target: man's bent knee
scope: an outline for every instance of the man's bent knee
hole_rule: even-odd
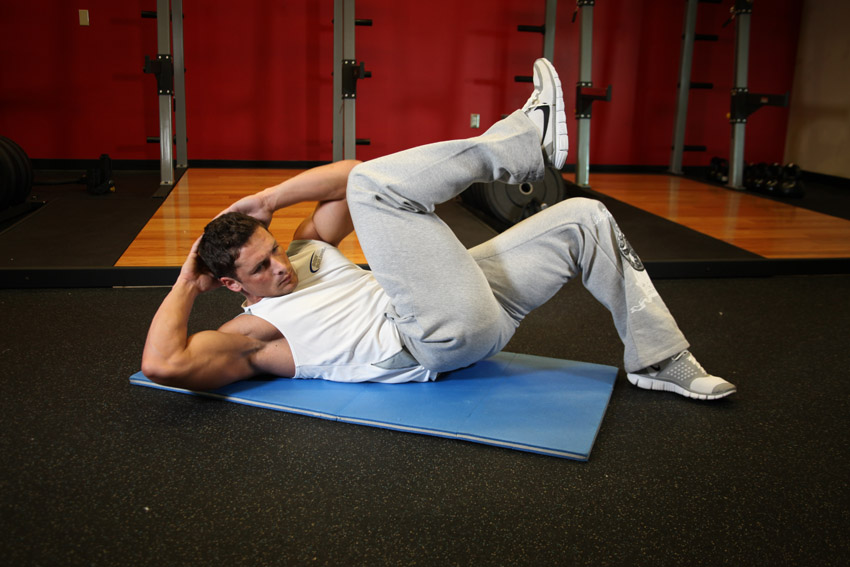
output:
[[[611,214],[602,202],[591,198],[579,197],[575,197],[563,201],[554,206],[563,209],[563,214],[571,220],[588,225],[596,225],[611,218]]]

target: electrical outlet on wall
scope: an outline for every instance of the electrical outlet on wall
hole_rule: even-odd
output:
[[[79,9],[79,26],[89,26],[90,24],[89,15],[89,11],[84,9]]]
[[[480,126],[480,115],[478,114],[473,113],[470,117],[470,127],[473,128],[479,128]]]

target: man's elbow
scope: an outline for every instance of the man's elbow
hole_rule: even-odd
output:
[[[150,380],[158,384],[166,386],[177,387],[183,386],[186,378],[179,365],[162,358],[153,356],[143,355],[141,367],[142,374]]]

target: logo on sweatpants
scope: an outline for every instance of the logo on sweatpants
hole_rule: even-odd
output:
[[[618,226],[614,222],[614,226],[617,238],[618,247],[621,254],[636,271],[643,271],[645,268],[642,262]]]
[[[601,203],[599,203],[599,211],[602,215],[593,215],[593,224],[597,225],[605,219],[609,222],[614,230],[614,234],[617,238],[617,248],[619,248],[620,252],[632,268],[640,272],[644,270],[643,264],[632,246],[626,238],[626,236],[620,228],[609,210]]]
[[[638,271],[644,271],[645,267],[637,254],[632,247],[619,227],[611,214],[604,205],[600,203],[599,206],[602,216],[593,215],[595,225],[600,223],[603,219],[607,219],[614,230],[617,242],[618,248],[621,254],[634,269]]]

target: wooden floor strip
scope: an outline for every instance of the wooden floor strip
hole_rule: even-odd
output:
[[[641,209],[767,258],[850,258],[850,221],[797,207],[791,202],[787,203],[679,177],[665,175],[605,174],[594,174],[590,180],[594,190]]]
[[[767,258],[850,258],[850,221],[810,211],[781,202],[673,176],[630,174],[593,174],[591,181],[594,190],[644,210]],[[165,201],[115,265],[123,267],[178,266],[182,264],[194,240],[201,234],[206,223],[235,200],[296,175],[302,170],[259,169],[193,169],[187,171]],[[270,231],[285,244],[301,220],[310,214],[316,203],[307,203],[277,212]],[[366,262],[355,235],[351,235],[339,247],[353,262]]]
[[[182,265],[194,241],[201,235],[206,224],[221,211],[240,198],[281,182],[303,170],[255,169],[191,169],[185,173],[160,208],[117,262],[115,266],[177,266]],[[315,203],[304,203],[276,213],[269,230],[283,243],[287,243],[301,221],[312,213]],[[357,263],[366,262],[356,237],[353,233],[341,243],[340,249],[348,258]]]

